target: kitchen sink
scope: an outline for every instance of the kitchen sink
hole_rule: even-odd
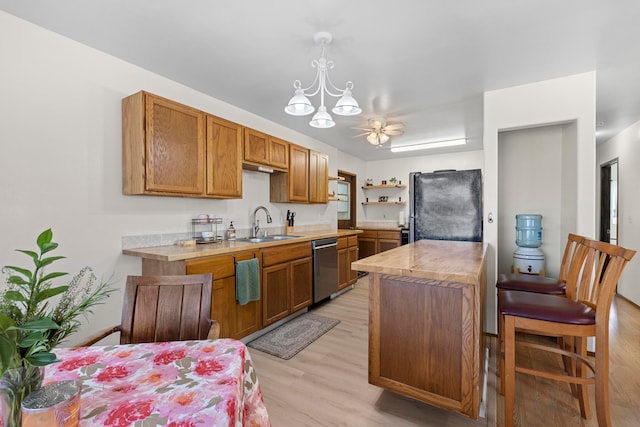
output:
[[[237,241],[244,242],[259,243],[277,241],[295,239],[301,236],[285,235],[273,235],[271,236],[260,237],[256,237],[240,238],[235,240]]]

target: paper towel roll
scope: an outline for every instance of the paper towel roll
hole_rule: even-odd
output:
[[[404,211],[400,211],[399,213],[398,224],[402,226],[405,225],[405,213]]]

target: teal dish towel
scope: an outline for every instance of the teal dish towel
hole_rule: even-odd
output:
[[[238,261],[236,264],[236,299],[240,305],[245,305],[250,302],[260,300],[260,288],[259,265],[259,261],[257,257],[246,261]]]

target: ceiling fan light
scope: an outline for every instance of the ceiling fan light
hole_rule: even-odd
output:
[[[346,89],[343,93],[343,95],[337,102],[335,106],[332,110],[333,113],[344,116],[351,116],[359,114],[363,111],[362,110],[353,96],[350,90]]]
[[[380,143],[383,144],[389,141],[390,137],[387,135],[383,133],[379,135]]]
[[[366,138],[368,142],[374,145],[378,145],[379,143],[377,134],[374,132],[372,132],[368,134]]]
[[[296,116],[302,116],[310,114],[315,110],[310,101],[304,94],[303,89],[296,89],[295,94],[290,100],[284,111],[288,114]]]
[[[318,109],[318,111],[313,117],[311,121],[309,122],[310,126],[317,128],[330,128],[336,125],[332,118],[330,114],[326,111],[326,107],[322,104]]]

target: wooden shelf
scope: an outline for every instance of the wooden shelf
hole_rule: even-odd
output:
[[[372,185],[362,186],[362,189],[366,190],[371,189],[379,189],[398,188],[406,188],[405,184],[388,184],[384,185]]]
[[[395,201],[391,201],[389,202],[362,202],[362,205],[404,205],[407,203],[403,201],[401,202]]]

